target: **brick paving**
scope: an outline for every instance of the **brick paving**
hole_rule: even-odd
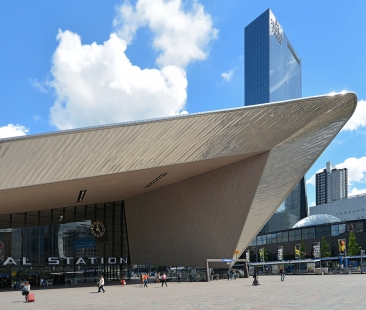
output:
[[[34,290],[36,301],[32,303],[25,303],[20,291],[0,290],[0,309],[67,309],[71,310],[78,309],[179,309],[278,309],[366,309],[366,275],[355,274],[353,275],[338,275],[286,276],[285,282],[281,282],[279,276],[263,276],[259,278],[260,286],[251,286],[252,279],[238,279],[233,281],[221,280],[208,283],[202,282],[189,283],[185,282],[180,284],[168,282],[168,287],[163,287],[159,284],[149,283],[148,288],[143,288],[139,284],[129,283],[125,286],[106,284],[106,293],[97,293],[97,286],[68,286],[57,289],[46,288]]]

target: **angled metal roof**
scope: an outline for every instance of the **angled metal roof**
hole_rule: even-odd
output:
[[[78,205],[76,201],[80,190],[88,189],[82,204],[87,204],[127,199],[217,168],[269,151],[269,156],[237,248],[244,248],[249,242],[336,135],[351,116],[357,104],[357,96],[353,93],[346,93],[293,100],[282,102],[147,121],[90,128],[17,138],[0,140],[0,214]],[[148,189],[144,187],[162,173],[168,174]]]

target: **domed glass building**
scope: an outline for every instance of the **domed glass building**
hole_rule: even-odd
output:
[[[326,214],[315,214],[317,215],[312,215],[305,218],[297,222],[293,227],[293,228],[297,228],[310,226],[323,224],[332,223],[341,222],[341,220],[334,216]]]

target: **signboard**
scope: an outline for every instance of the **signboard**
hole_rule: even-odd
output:
[[[279,246],[278,249],[277,259],[280,261],[284,260],[283,259],[283,246]]]
[[[247,250],[246,253],[246,261],[249,262],[250,262],[250,250]]]
[[[307,263],[307,273],[310,274],[315,274],[315,263]]]
[[[300,252],[301,246],[300,244],[296,244],[295,247],[295,259],[300,259]]]
[[[346,248],[346,239],[338,239],[338,243],[339,255],[341,256],[345,256]]]
[[[313,254],[314,258],[320,258],[320,242],[317,242],[313,243]]]
[[[260,248],[259,250],[260,260],[262,263],[264,260],[264,248]]]

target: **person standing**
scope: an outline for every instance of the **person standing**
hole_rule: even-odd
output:
[[[98,294],[102,289],[103,291],[103,293],[105,293],[104,284],[104,280],[103,275],[101,275],[98,283]]]
[[[257,272],[255,269],[253,276],[253,280],[254,278],[252,285],[255,286],[259,285],[258,282],[258,277]]]
[[[74,281],[74,285],[77,285],[77,279],[75,275],[74,279],[73,283]]]
[[[162,288],[164,284],[164,282],[167,288],[167,280],[166,273],[164,273],[161,277],[162,283]]]
[[[227,273],[227,279],[230,280],[230,270],[228,270]]]

